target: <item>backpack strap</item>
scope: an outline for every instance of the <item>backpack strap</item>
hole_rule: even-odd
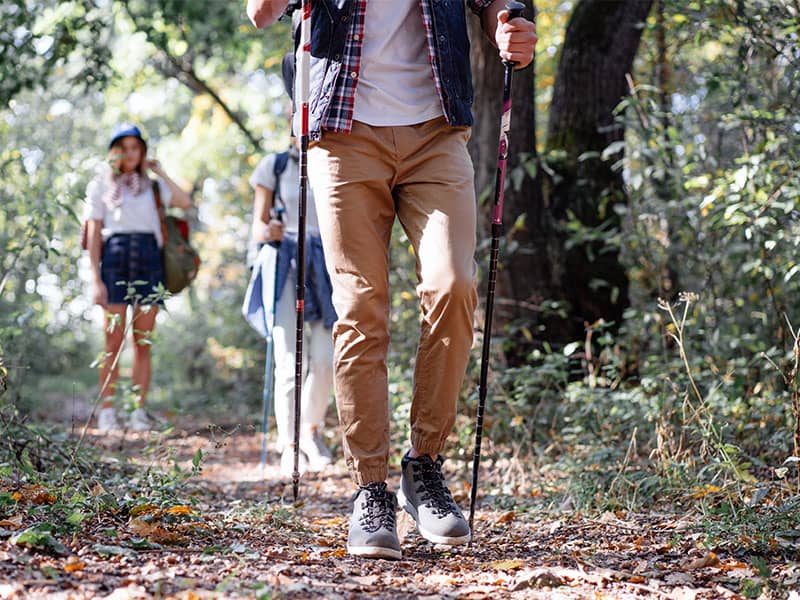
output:
[[[157,180],[151,180],[155,204],[159,218],[162,236],[162,243],[165,247],[167,239],[167,231],[165,221],[165,210],[161,201],[160,187]]]
[[[275,188],[273,194],[273,208],[277,201],[285,208],[285,203],[282,198],[280,191],[280,183],[281,175],[287,168],[289,157],[289,151],[275,154],[275,159],[273,167],[273,173],[275,177]]]

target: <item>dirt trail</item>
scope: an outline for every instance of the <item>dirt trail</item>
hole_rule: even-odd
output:
[[[73,558],[53,557],[22,551],[0,538],[0,597],[107,598],[343,598],[596,598],[668,598],[677,600],[745,597],[739,593],[759,584],[758,570],[744,559],[700,547],[703,535],[697,522],[670,514],[605,514],[589,518],[566,512],[547,511],[530,502],[501,496],[485,499],[477,514],[475,543],[456,549],[437,548],[421,538],[402,512],[399,524],[403,545],[402,561],[354,559],[344,553],[352,489],[341,460],[325,473],[304,475],[301,484],[302,503],[295,505],[288,501],[292,488],[278,476],[275,453],[263,473],[259,467],[260,437],[254,433],[237,433],[227,436],[173,435],[162,442],[188,461],[199,447],[206,456],[191,492],[196,501],[192,514],[200,518],[184,527],[179,538],[169,540],[163,530],[142,530],[141,519],[132,516],[119,530],[114,548],[126,548],[143,533],[165,544],[109,555],[87,540],[72,539]],[[770,592],[765,582],[761,598],[800,598],[795,591],[800,573],[798,565],[775,562],[771,581],[781,589]],[[447,472],[458,501],[466,509],[465,469]],[[101,441],[133,450],[143,447],[141,438],[131,435]],[[398,486],[397,471],[390,476],[390,486]],[[486,489],[492,489],[491,475],[487,474]],[[70,560],[81,567],[70,571]]]

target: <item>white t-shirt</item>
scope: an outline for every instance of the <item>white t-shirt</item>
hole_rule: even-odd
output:
[[[366,6],[364,34],[358,79],[356,86],[353,119],[376,126],[400,126],[421,123],[444,114],[435,84],[426,41],[426,33],[418,0],[368,0]]]
[[[110,186],[109,171],[105,169],[91,181],[87,188],[85,219],[103,220],[102,236],[104,240],[118,233],[154,233],[159,247],[163,245],[160,221],[151,184],[146,181],[142,192],[135,197],[127,187],[123,187],[123,200],[119,207],[110,206],[105,199]],[[165,208],[170,205],[171,191],[168,185],[159,178],[160,199]]]
[[[282,217],[286,232],[297,235],[298,229],[299,178],[299,162],[296,154],[292,152],[287,163],[286,168],[280,175],[280,197],[282,201],[274,202],[278,207],[283,206],[285,211]],[[274,192],[276,183],[274,173],[275,153],[261,159],[248,181],[254,190],[260,185]],[[307,192],[306,227],[307,234],[319,234],[319,225],[312,191],[309,184]]]

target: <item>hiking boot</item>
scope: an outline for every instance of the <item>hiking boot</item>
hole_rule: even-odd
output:
[[[115,409],[112,407],[99,408],[97,419],[97,429],[106,432],[119,429],[119,424],[116,415]]]
[[[316,428],[303,432],[300,437],[299,445],[301,452],[305,455],[308,460],[308,469],[313,472],[320,471],[332,463],[332,456],[330,451],[325,444],[321,436]]]
[[[411,459],[407,453],[402,460],[401,486],[397,496],[400,506],[413,517],[416,522],[420,535],[434,544],[456,545],[468,543],[471,536],[468,524],[445,484],[441,468],[444,459],[439,455],[435,461],[426,455]]]
[[[157,425],[156,420],[143,409],[145,408],[139,407],[132,411],[129,417],[128,427],[131,431],[140,432],[146,432],[155,429]]]
[[[291,444],[284,446],[281,457],[280,470],[283,477],[288,479],[292,478],[294,469],[294,446]],[[299,472],[301,475],[308,469],[308,463],[302,450],[299,455]]]
[[[396,559],[400,559],[402,555],[396,525],[397,500],[394,494],[387,491],[385,482],[374,482],[361,487],[354,497],[354,506],[350,524],[347,546],[348,553],[357,556]]]

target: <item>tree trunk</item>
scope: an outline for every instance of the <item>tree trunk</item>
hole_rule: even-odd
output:
[[[503,215],[504,231],[498,268],[494,321],[495,335],[500,335],[516,323],[528,323],[536,319],[540,296],[538,283],[543,277],[537,257],[528,253],[533,244],[531,229],[527,226],[529,217],[541,203],[538,180],[531,177],[521,164],[526,160],[534,164],[536,156],[535,105],[533,101],[534,87],[534,68],[515,71],[512,80],[512,112],[506,186]],[[495,182],[502,101],[504,68],[497,51],[483,32],[478,19],[470,18],[471,58],[475,100],[473,107],[475,119],[469,149],[474,164],[476,188],[480,202],[479,221],[479,266],[482,275],[480,293],[482,302],[485,296],[486,270],[488,266],[488,248],[480,244],[489,238],[492,202]],[[514,362],[513,355],[521,355],[518,346],[508,356]],[[531,19],[529,7],[524,15]]]
[[[549,286],[561,292],[561,299],[568,302],[571,319],[562,325],[551,324],[548,339],[583,339],[585,327],[601,319],[619,324],[628,302],[628,281],[616,247],[601,239],[612,234],[608,232],[593,240],[592,233],[618,231],[621,223],[614,207],[626,202],[621,173],[611,166],[621,155],[621,149],[602,161],[600,155],[610,144],[623,140],[624,128],[614,117],[613,110],[627,94],[626,74],[631,70],[652,0],[581,0],[576,6],[567,27],[553,93],[546,144],[549,172],[543,186],[544,215],[543,232],[547,237],[557,236],[559,242],[546,245],[551,269]],[[587,236],[574,236],[575,227]]]

